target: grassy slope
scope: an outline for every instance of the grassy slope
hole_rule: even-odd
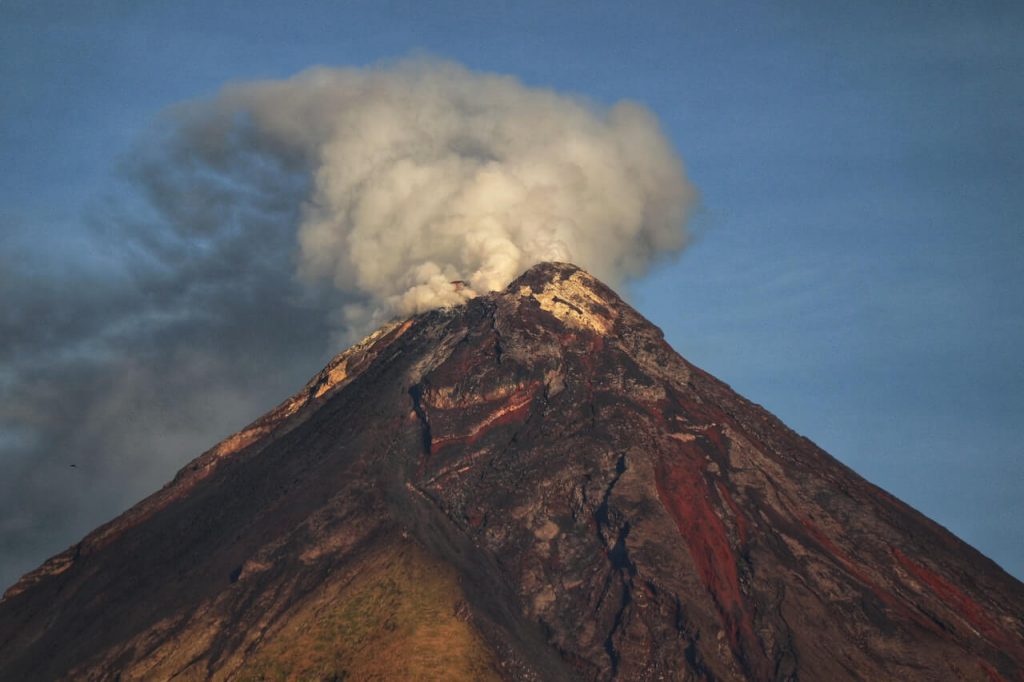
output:
[[[462,596],[453,570],[410,543],[379,549],[363,559],[354,578],[344,585],[331,587],[299,608],[281,628],[272,633],[248,659],[236,678],[247,681],[266,680],[498,680],[492,654],[471,622],[459,614]]]

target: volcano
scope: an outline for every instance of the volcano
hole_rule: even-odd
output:
[[[675,354],[659,330],[588,273],[568,264],[544,263],[529,270],[503,291],[387,325],[331,361],[305,388],[257,421],[192,461],[164,488],[27,575],[7,591],[0,606],[0,680],[403,680],[1024,680],[1024,585],[940,526],[863,479],[767,412]]]

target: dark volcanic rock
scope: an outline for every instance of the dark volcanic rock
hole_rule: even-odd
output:
[[[1024,586],[950,533],[853,473],[769,414],[678,356],[653,327],[600,282],[569,264],[543,264],[528,271],[505,291],[386,327],[337,358],[296,397],[191,463],[165,488],[21,580],[0,603],[0,679],[349,679],[744,680],[1016,680],[1024,667]]]

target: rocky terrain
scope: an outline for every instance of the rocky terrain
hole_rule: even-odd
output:
[[[187,465],[167,486],[28,575],[7,591],[0,605],[0,680],[397,680],[1024,680],[1024,586],[946,530],[866,481],[764,411],[676,354],[653,326],[593,277],[569,264],[534,266],[505,290],[387,326],[335,359],[297,395]]]

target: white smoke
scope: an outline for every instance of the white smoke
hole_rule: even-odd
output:
[[[384,316],[412,313],[461,302],[480,293],[500,289],[529,266],[545,260],[573,261],[615,286],[627,276],[642,274],[656,256],[681,250],[686,242],[685,221],[695,198],[680,161],[652,114],[635,103],[621,102],[604,109],[552,91],[526,87],[514,78],[473,72],[453,63],[417,60],[369,69],[314,68],[287,80],[231,84],[211,100],[186,104],[178,109],[178,157],[231,178],[252,178],[252,170],[232,167],[259,159],[308,177],[308,182],[298,184],[297,270],[305,280],[327,280],[357,302],[345,306],[346,325],[364,327]],[[192,197],[216,194],[216,188],[193,187]],[[466,287],[452,287],[452,280],[465,280]]]

